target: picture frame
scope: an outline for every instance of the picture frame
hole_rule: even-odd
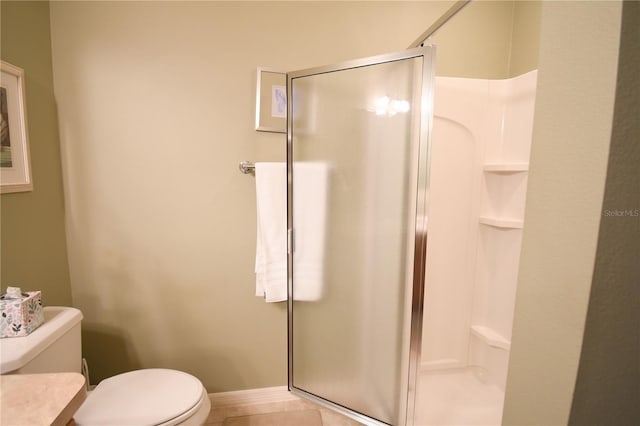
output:
[[[1,135],[0,154],[0,193],[24,192],[33,190],[29,150],[25,90],[24,70],[4,61],[0,61],[0,111],[1,115],[0,126]]]
[[[261,67],[257,67],[256,106],[255,130],[260,131],[282,133],[286,133],[286,73],[271,68]]]

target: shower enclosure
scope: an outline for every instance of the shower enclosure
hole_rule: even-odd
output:
[[[289,388],[292,392],[328,406],[367,424],[413,424],[415,380],[419,364],[422,320],[422,297],[426,251],[426,217],[429,182],[429,142],[432,119],[433,47],[421,47],[402,52],[294,72],[287,74],[288,107],[287,152],[289,257],[288,266]]]

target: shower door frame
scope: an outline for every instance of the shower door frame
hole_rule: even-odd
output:
[[[427,218],[430,159],[431,132],[433,123],[433,95],[435,71],[435,46],[429,45],[392,53],[341,62],[287,73],[287,246],[288,256],[287,287],[288,291],[287,308],[288,338],[288,389],[292,393],[334,410],[346,416],[369,425],[379,425],[383,426],[387,424],[358,412],[295,387],[293,381],[293,256],[294,249],[293,222],[293,139],[292,84],[294,79],[304,77],[423,57],[420,92],[420,119],[416,151],[418,156],[415,177],[415,216],[413,241],[406,241],[414,247],[413,256],[407,256],[407,269],[413,271],[412,276],[407,277],[405,284],[405,307],[410,306],[410,312],[405,312],[403,331],[405,351],[406,355],[403,361],[403,371],[407,373],[402,382],[406,383],[399,402],[401,417],[398,421],[398,425],[413,425],[414,419],[417,378],[419,370],[421,350],[424,284],[427,244]]]

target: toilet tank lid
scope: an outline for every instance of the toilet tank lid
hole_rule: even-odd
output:
[[[74,414],[74,421],[79,425],[131,425],[135,424],[156,425],[167,422],[183,414],[197,405],[202,397],[204,390],[202,383],[195,377],[184,372],[167,369],[144,369],[124,373],[101,381],[89,395],[78,411]]]
[[[0,374],[6,374],[23,367],[63,336],[71,329],[80,323],[83,317],[82,312],[76,308],[55,306],[43,307],[44,320],[43,324],[27,336],[6,338],[0,339]]]

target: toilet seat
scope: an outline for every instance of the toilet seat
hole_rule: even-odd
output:
[[[165,369],[144,369],[121,374],[101,381],[90,394],[73,417],[77,425],[153,425],[172,426],[188,421],[189,424],[205,423],[210,407],[209,397],[201,382],[195,377],[180,371]]]

